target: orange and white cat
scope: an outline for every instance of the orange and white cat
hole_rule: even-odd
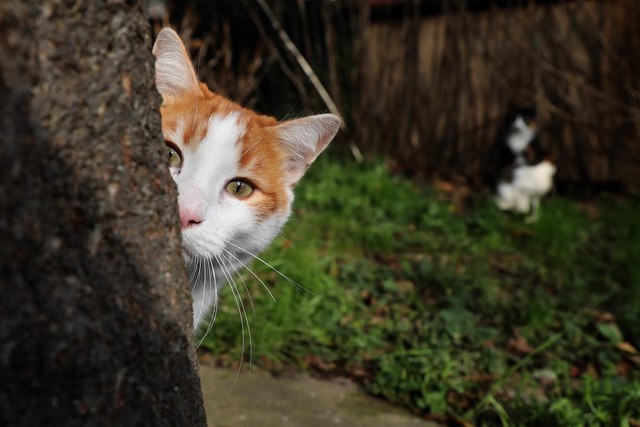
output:
[[[163,136],[167,146],[170,172],[177,186],[179,213],[182,228],[183,256],[186,262],[192,287],[194,328],[198,327],[213,310],[218,292],[236,270],[243,268],[276,237],[289,217],[293,200],[293,188],[309,166],[327,146],[339,129],[340,119],[331,113],[284,121],[258,114],[210,91],[205,84],[199,82],[182,41],[173,30],[165,28],[158,35],[154,48],[157,89],[162,97],[161,115]]]

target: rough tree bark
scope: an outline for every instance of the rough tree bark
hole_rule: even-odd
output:
[[[111,425],[194,426],[206,424],[192,343],[190,301],[181,258],[174,189],[163,163],[158,107],[159,97],[154,90],[150,30],[136,0],[57,0],[45,1],[1,0],[0,9],[0,426],[88,425]]]

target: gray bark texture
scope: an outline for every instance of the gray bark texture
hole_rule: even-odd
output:
[[[175,190],[166,170],[160,127],[159,98],[154,87],[150,29],[137,0],[60,0],[42,1],[0,0],[0,426],[147,426],[193,426],[206,425],[192,339],[190,298],[182,263]]]

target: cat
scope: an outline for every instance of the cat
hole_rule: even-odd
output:
[[[219,291],[235,272],[243,268],[273,241],[291,214],[294,187],[310,165],[337,134],[341,119],[329,113],[282,121],[256,113],[210,91],[205,84],[199,82],[186,50],[178,34],[170,28],[164,28],[159,33],[154,45],[156,87],[162,98],[161,113],[162,131],[166,146],[170,173],[178,189],[178,206],[182,235],[183,254],[192,288],[194,330],[200,327],[210,314],[214,314]]]
[[[544,160],[534,165],[522,165],[518,166],[514,169],[512,179],[508,181],[502,181],[498,184],[497,191],[497,204],[500,209],[513,211],[518,213],[529,214],[525,221],[532,222],[538,219],[540,203],[541,198],[547,194],[551,189],[553,185],[553,177],[556,171],[556,166],[549,160]]]
[[[500,209],[530,215],[526,218],[526,222],[532,222],[538,219],[541,198],[551,190],[556,169],[555,165],[546,151],[542,149],[539,143],[535,118],[535,109],[525,108],[513,114],[509,122],[502,146],[507,155],[501,158],[508,159],[502,167],[502,175],[497,184],[497,194],[496,203]]]

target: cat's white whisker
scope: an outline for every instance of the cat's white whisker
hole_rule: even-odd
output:
[[[272,293],[266,284],[261,280],[259,276],[258,276],[242,261],[237,257],[230,251],[226,249],[223,248],[223,251],[227,253],[228,255],[232,257],[246,269],[251,274],[258,280],[268,293],[274,302],[275,303],[277,303],[275,296]]]
[[[222,267],[227,271],[231,284],[235,288],[243,310],[244,316],[246,322],[248,334],[249,348],[249,371],[252,367],[253,353],[252,336],[246,309],[242,300],[239,288],[233,278],[233,276],[229,269],[230,264],[224,265],[226,264],[222,263]],[[255,311],[252,299],[249,291],[241,276],[238,275],[243,283],[253,311],[254,318],[255,320]],[[234,274],[238,271],[234,269]],[[224,256],[222,253],[220,256]]]
[[[207,292],[208,281],[208,272],[206,262],[204,259],[196,259],[197,271],[196,276],[196,280],[194,283],[194,287],[192,290],[192,296],[196,285],[201,283],[203,287],[203,290],[199,301],[193,300],[193,306],[196,317],[195,322],[198,324],[193,326],[199,327],[200,320],[205,314],[205,304]],[[196,345],[196,349],[199,347],[204,339],[204,335]]]
[[[200,276],[200,272],[201,266],[200,259],[196,258],[196,266],[194,276],[195,280],[192,281],[193,285],[191,291],[192,295],[199,281]]]
[[[229,269],[233,270],[233,275],[237,276],[241,281],[249,299],[252,310],[254,322],[256,318],[255,307],[250,292],[244,279],[240,273],[238,272],[238,268],[234,266],[230,259],[222,252],[219,256],[223,258],[227,261],[227,272]],[[224,252],[229,253],[228,251],[223,249]]]
[[[206,315],[208,318],[207,328],[199,342],[197,343],[196,348],[200,346],[212,328],[216,318],[217,314],[217,310],[218,304],[217,299],[219,298],[216,297],[214,301],[214,306],[211,315],[202,313],[202,315]],[[215,272],[215,268],[211,259],[208,259],[205,261],[210,268],[211,275],[214,281],[209,280],[205,278],[205,286],[209,288],[208,292],[212,292],[217,295],[217,280]],[[207,290],[205,287],[205,294]],[[210,288],[213,286],[213,289]]]
[[[303,292],[322,298],[331,299],[331,298],[321,295],[315,293],[309,290],[294,280],[287,276],[269,263],[257,255],[229,241],[224,242],[230,245],[245,253],[255,259],[261,262],[266,266],[271,269],[298,289]]]
[[[211,276],[213,276],[215,281],[215,273],[213,267],[211,264],[211,260],[204,258],[206,259],[202,259],[202,275],[203,273],[202,282],[204,285],[200,306],[200,310],[198,314],[198,319],[208,317],[208,313],[206,313],[205,302],[207,298],[207,294],[211,291]],[[207,325],[207,329],[200,339],[196,345],[196,348],[200,347],[206,336],[209,331],[209,326],[211,323],[210,321]]]
[[[241,327],[242,341],[241,354],[238,369],[234,383],[238,379],[242,366],[246,347],[245,330],[247,331],[249,339],[250,357],[250,367],[252,360],[252,345],[250,327],[244,304],[242,303],[241,296],[234,281],[218,256],[215,257],[221,267],[223,273],[227,279],[238,309],[238,313],[241,321]],[[246,323],[246,330],[245,327],[245,321]]]
[[[205,307],[205,303],[207,295],[207,287],[210,282],[208,275],[209,269],[208,271],[206,260],[202,261],[203,268],[202,266],[203,272],[203,279],[205,287],[202,293],[199,312],[199,318],[203,318],[206,314],[205,312],[207,307]]]
[[[214,305],[211,313],[208,315],[209,319],[205,333],[203,334],[202,341],[206,337],[212,328],[215,323],[217,317],[218,305],[218,298],[217,296],[218,292],[217,277],[215,273],[215,268],[211,259],[208,259],[212,274],[213,278],[213,284],[209,283],[208,285],[210,290],[215,296],[214,301]],[[210,288],[213,287],[213,289]]]

